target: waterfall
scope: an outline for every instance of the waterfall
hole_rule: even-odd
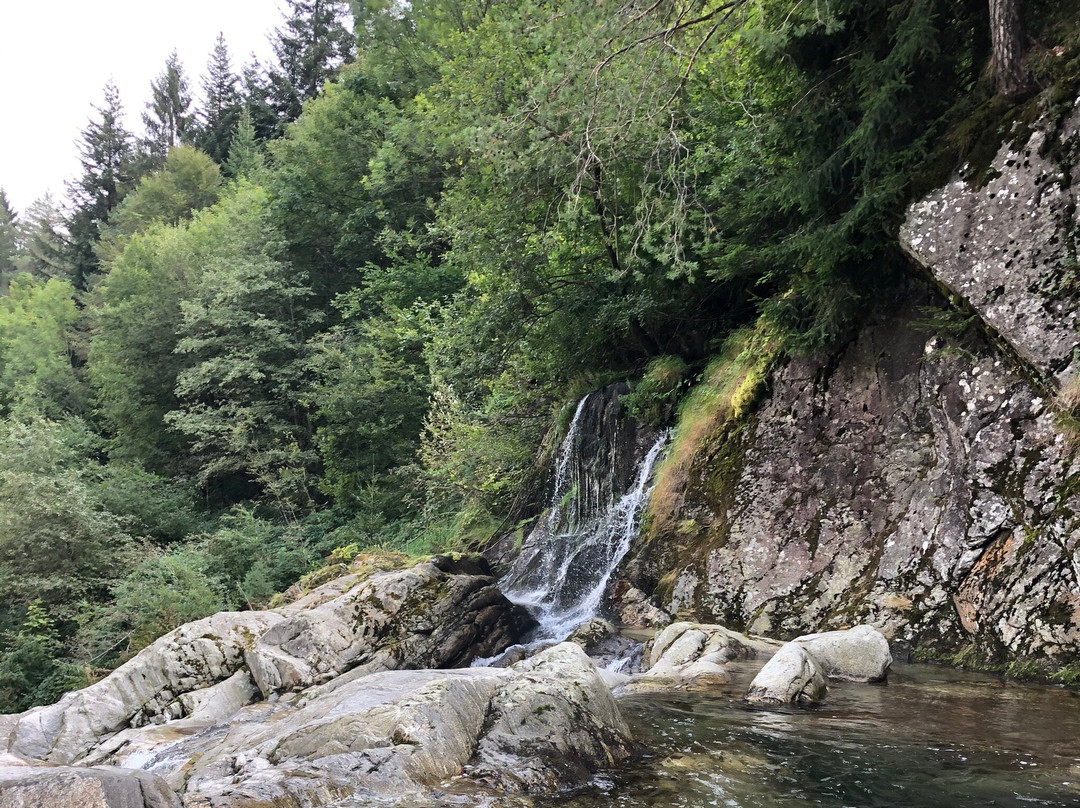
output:
[[[656,434],[624,416],[618,396],[620,385],[585,396],[578,404],[566,434],[558,449],[548,510],[526,538],[519,556],[501,583],[507,598],[528,608],[540,625],[536,640],[563,640],[580,624],[598,615],[608,584],[637,536],[639,520],[650,493],[652,471],[666,443],[667,433]]]

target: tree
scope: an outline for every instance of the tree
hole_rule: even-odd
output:
[[[244,106],[238,122],[235,134],[232,138],[225,168],[228,174],[235,179],[243,179],[254,181],[259,172],[264,167],[265,162],[259,147],[251,114],[247,106]]]
[[[216,163],[205,153],[192,146],[184,145],[171,149],[162,170],[141,178],[138,185],[113,212],[97,246],[98,255],[104,263],[110,262],[122,251],[124,242],[137,232],[144,232],[151,224],[158,222],[174,225],[182,220],[191,218],[194,212],[211,206],[218,200],[221,183],[220,171]]]
[[[167,58],[164,70],[151,83],[151,101],[147,103],[147,111],[141,117],[147,134],[140,145],[149,166],[159,166],[164,160],[170,149],[181,144],[191,133],[194,117],[189,111],[191,99],[187,81],[176,50]]]
[[[352,34],[346,24],[349,17],[348,3],[339,0],[288,0],[285,24],[275,31],[273,43],[277,63],[270,73],[271,101],[282,125],[298,118],[306,101],[316,97],[326,82],[332,79],[339,67],[351,59],[354,50]]]
[[[240,115],[241,106],[238,86],[239,80],[232,70],[227,47],[223,34],[219,34],[207,65],[207,71],[202,81],[205,98],[203,106],[198,114],[198,130],[195,140],[196,144],[220,165],[224,164]]]
[[[51,195],[47,194],[31,204],[18,222],[20,249],[17,259],[17,269],[38,278],[54,278],[72,281],[72,271],[67,248],[62,214]]]
[[[17,271],[16,260],[20,245],[20,229],[17,214],[11,206],[4,190],[0,187],[0,288],[6,288]]]
[[[98,120],[92,119],[82,134],[80,145],[81,179],[67,185],[72,204],[72,212],[68,221],[69,241],[69,258],[77,288],[86,289],[89,279],[99,270],[99,262],[94,250],[101,228],[107,220],[110,213],[122,200],[131,183],[132,153],[131,136],[122,125],[122,109],[118,89],[111,82],[106,86],[104,105],[94,108],[99,116]]]
[[[253,55],[243,69],[241,77],[243,105],[251,117],[257,142],[264,143],[279,134],[279,122],[271,101],[271,84],[266,72]]]
[[[69,282],[53,278],[43,281],[23,275],[11,281],[7,297],[0,298],[0,407],[4,412],[58,418],[79,414],[82,409],[82,389],[72,364],[74,336],[73,332],[78,316],[73,289]]]
[[[226,237],[215,244],[188,299],[181,301],[182,318],[176,352],[186,363],[175,381],[180,407],[166,416],[166,421],[189,438],[200,481],[217,498],[233,498],[238,494],[261,493],[274,503],[287,520],[311,504],[308,472],[313,458],[308,444],[307,416],[300,397],[306,384],[307,342],[318,314],[304,307],[310,294],[301,272],[275,258],[276,241],[266,209],[266,192],[256,186],[242,185],[210,214],[224,222]]]
[[[989,0],[992,51],[990,71],[998,94],[1007,97],[1019,95],[1028,88],[1028,79],[1023,65],[1024,47],[1020,10],[1020,0]]]

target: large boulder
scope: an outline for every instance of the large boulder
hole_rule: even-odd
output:
[[[367,672],[408,668],[449,668],[467,665],[475,658],[494,656],[517,640],[533,623],[525,610],[510,603],[500,591],[485,561],[479,557],[453,558],[445,555],[406,569],[374,575],[326,602],[283,619],[259,637],[245,655],[248,666],[263,695],[298,690],[329,680],[355,667]]]
[[[769,657],[781,646],[777,641],[745,635],[718,625],[678,622],[666,627],[653,639],[648,655],[645,675],[637,678],[631,690],[649,690],[653,683],[679,682],[681,686],[707,686],[728,681],[725,664],[734,660]]]
[[[514,675],[500,685],[492,700],[483,733],[478,742],[473,762],[467,770],[472,777],[506,792],[535,794],[555,792],[585,781],[591,774],[628,758],[632,751],[631,734],[608,687],[578,644],[564,642],[512,667]]]
[[[449,778],[456,778],[456,790],[474,791],[479,799],[492,788],[505,793],[546,793],[582,782],[597,770],[627,758],[631,749],[630,735],[616,704],[593,665],[577,645],[564,642],[508,669],[475,668],[435,671],[396,670],[365,675],[359,667],[323,685],[247,707],[222,725],[190,733],[163,734],[170,725],[128,731],[128,753],[118,750],[119,761],[158,773],[183,795],[188,808],[245,808],[270,805],[315,807],[347,799],[400,800],[416,805]]]
[[[56,704],[31,710],[18,717],[7,741],[8,751],[20,756],[67,764],[79,759],[104,738],[125,728],[182,716],[185,710],[182,695],[210,687],[231,677],[244,665],[244,654],[266,630],[283,618],[274,612],[221,613],[183,626],[162,637],[95,685],[67,694]]]
[[[860,682],[877,682],[885,679],[892,660],[888,642],[881,632],[870,626],[864,625],[848,629],[801,636],[794,640],[810,654],[828,678]]]
[[[23,760],[10,755],[0,755],[0,808],[180,808],[180,800],[160,779],[149,773],[116,768],[83,768],[46,765]]]
[[[747,701],[764,704],[807,704],[821,700],[827,692],[826,677],[814,659],[799,642],[789,642],[783,646],[766,664],[751,683],[746,695]]]

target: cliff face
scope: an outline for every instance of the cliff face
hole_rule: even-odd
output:
[[[751,417],[727,423],[697,446],[678,495],[653,502],[651,521],[625,571],[625,577],[670,612],[780,636],[870,621],[916,654],[991,665],[1025,661],[1053,671],[1075,662],[1080,646],[1080,467],[1054,408],[1053,390],[1072,381],[1079,336],[1076,325],[1076,212],[1070,159],[1080,141],[1080,112],[1038,123],[1024,147],[1003,146],[980,187],[961,175],[911,208],[901,236],[906,250],[974,319],[963,338],[947,322],[965,320],[934,289],[914,283],[888,300],[841,353],[821,362],[791,361],[774,370],[766,397]]]

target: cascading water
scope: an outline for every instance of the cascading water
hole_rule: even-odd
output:
[[[501,584],[508,599],[527,607],[540,624],[535,641],[565,639],[577,626],[598,614],[608,583],[637,536],[639,518],[650,493],[652,472],[667,440],[667,433],[642,435],[637,427],[627,429],[626,420],[611,416],[612,402],[618,402],[617,391],[605,396],[606,390],[588,395],[579,402],[566,435],[559,447],[548,511],[525,540],[522,551]]]

